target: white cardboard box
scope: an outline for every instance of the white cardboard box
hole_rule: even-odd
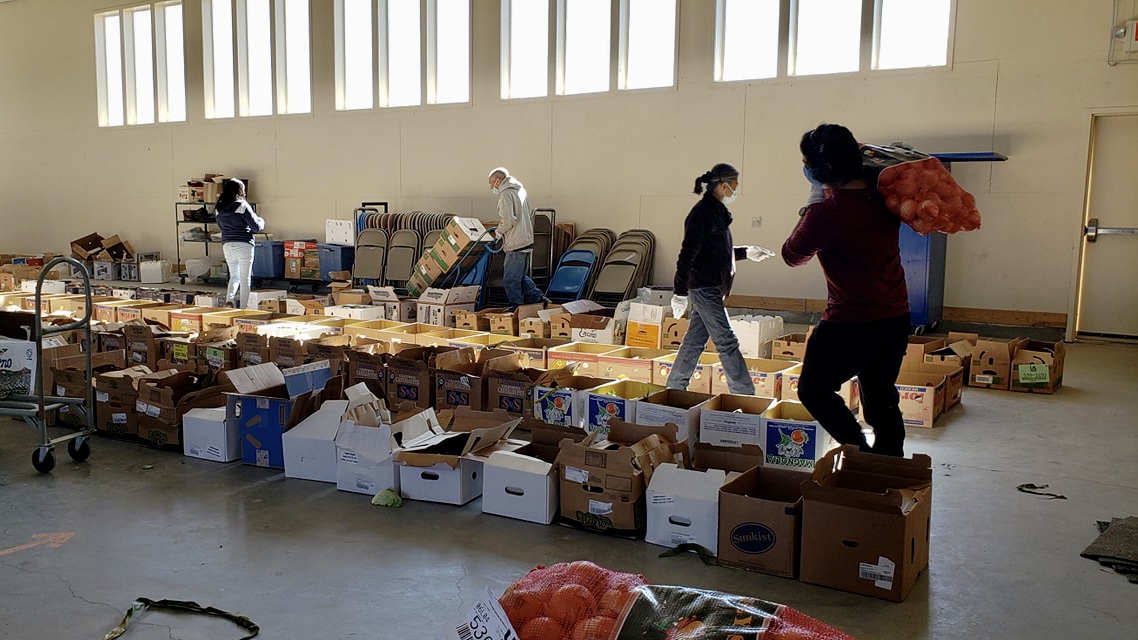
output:
[[[393,459],[396,448],[394,433],[400,433],[409,440],[433,428],[439,429],[437,416],[431,408],[410,415],[391,425],[383,424],[376,426],[358,424],[351,416],[355,407],[374,401],[374,397],[362,383],[345,390],[349,400],[348,410],[340,424],[335,440],[337,452],[336,482],[338,490],[373,495],[385,489],[400,491],[399,474]]]
[[[239,428],[236,421],[228,419],[226,407],[216,408],[195,408],[186,413],[183,419],[183,448],[185,456],[218,462],[233,462],[241,459],[242,451]]]
[[[738,447],[744,445],[756,445],[765,448],[764,436],[765,419],[762,413],[770,408],[775,400],[753,396],[740,396],[724,394],[714,398],[701,409],[699,442],[720,446]]]
[[[326,243],[339,245],[354,246],[355,242],[355,232],[353,220],[344,220],[326,219]]]
[[[719,490],[726,480],[726,471],[712,469],[702,472],[678,468],[674,463],[663,463],[654,470],[646,495],[647,515],[646,542],[671,548],[684,543],[699,544],[717,555],[719,507]]]
[[[482,495],[484,466],[483,462],[467,458],[459,458],[457,468],[441,462],[429,467],[416,467],[404,465],[397,465],[399,474],[399,489],[402,497],[413,500],[458,505],[463,505]]]
[[[550,524],[556,516],[559,508],[558,480],[555,465],[521,453],[506,451],[496,451],[490,455],[484,466],[482,512],[543,524]]]
[[[282,435],[285,472],[285,477],[332,483],[337,483],[337,452],[335,439],[339,429],[342,416],[348,405],[348,400],[325,401],[318,411]]]
[[[50,295],[66,294],[66,282],[59,280],[44,280],[42,284],[41,293],[45,295],[52,294]],[[29,279],[21,282],[21,291],[25,293],[35,293],[37,284],[37,279]]]
[[[145,284],[159,284],[169,282],[172,277],[172,269],[170,261],[166,260],[160,260],[158,261],[148,261],[140,263],[139,271],[140,275],[140,283]]]
[[[385,319],[385,310],[383,306],[367,305],[358,305],[350,304],[325,307],[324,314],[332,316],[361,321],[380,320]]]
[[[677,441],[693,440],[692,435],[698,432],[702,409],[706,406],[711,399],[708,395],[669,389],[653,394],[638,402],[636,412],[636,423],[645,426],[662,426],[668,423],[678,425]]]
[[[260,302],[271,300],[279,300],[287,298],[288,292],[284,290],[256,290],[250,292],[248,308],[253,309],[260,309]]]

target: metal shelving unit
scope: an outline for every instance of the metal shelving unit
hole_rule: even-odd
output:
[[[176,267],[178,271],[177,276],[180,282],[184,285],[187,277],[181,270],[181,249],[183,244],[202,244],[205,258],[210,256],[210,245],[221,245],[222,241],[209,239],[199,240],[187,240],[182,238],[182,227],[188,225],[202,226],[206,230],[207,236],[211,233],[211,226],[216,229],[217,225],[214,216],[213,209],[217,204],[213,202],[175,202],[176,240]],[[188,208],[199,209],[204,207],[209,212],[211,217],[210,221],[184,220],[182,212]],[[201,279],[206,283],[224,283],[225,279],[207,278]],[[256,208],[256,202],[248,203]]]

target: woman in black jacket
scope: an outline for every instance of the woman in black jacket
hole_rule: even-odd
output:
[[[730,293],[735,271],[735,261],[744,258],[759,262],[772,256],[773,252],[760,247],[734,246],[730,229],[732,217],[726,206],[735,201],[739,191],[739,173],[731,164],[721,163],[696,179],[694,192],[703,196],[689,213],[684,224],[685,233],[677,262],[672,305],[674,317],[681,317],[691,307],[690,323],[667,383],[667,388],[686,389],[709,336],[719,353],[722,365],[727,375],[731,394],[754,395],[754,387],[724,306],[724,299]]]
[[[245,200],[246,194],[244,184],[239,179],[226,179],[216,205],[216,220],[222,234],[223,250],[229,273],[229,280],[227,292],[227,303],[238,308],[243,309],[247,307],[251,288],[251,270],[254,254],[254,233],[263,231],[266,222],[255,213],[251,205]]]

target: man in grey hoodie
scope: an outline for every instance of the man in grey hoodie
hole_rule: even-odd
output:
[[[534,245],[533,211],[529,203],[526,191],[521,183],[509,174],[507,168],[499,167],[491,171],[488,177],[490,192],[498,198],[499,223],[495,234],[505,255],[503,279],[503,285],[511,308],[546,301],[544,295],[529,276]]]

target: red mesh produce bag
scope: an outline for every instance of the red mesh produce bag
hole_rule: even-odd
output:
[[[863,168],[868,179],[884,197],[886,207],[921,235],[938,232],[947,234],[978,229],[981,221],[974,197],[959,186],[945,166],[937,159],[917,151],[899,147],[868,145],[862,145]]]
[[[614,572],[585,561],[536,568],[508,589],[499,601],[521,640],[721,640],[729,638],[756,640],[854,640],[851,636],[786,606],[753,598],[684,587],[648,585],[643,576]]]

